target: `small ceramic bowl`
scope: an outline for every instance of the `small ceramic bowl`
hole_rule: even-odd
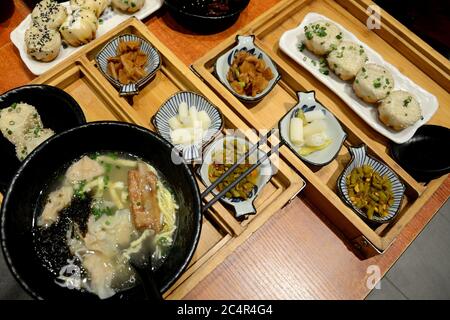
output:
[[[342,146],[347,136],[339,122],[331,112],[323,106],[320,102],[315,99],[315,91],[310,91],[308,92],[298,92],[298,103],[280,120],[279,125],[280,135],[284,143],[300,158],[304,161],[315,166],[322,166],[327,164],[333,160],[337,155]],[[332,141],[329,146],[321,150],[312,153],[306,156],[301,156],[298,152],[299,147],[294,144],[290,139],[289,133],[290,125],[290,121],[300,109],[305,112],[316,110],[319,110],[323,112],[325,116],[324,120],[327,125],[327,135]]]
[[[208,6],[213,1],[209,0],[165,0],[164,2],[170,13],[178,23],[201,34],[210,34],[225,30],[235,23],[243,10],[247,7],[249,0],[239,0],[227,1],[223,3],[229,4],[227,9],[214,15],[208,14]]]
[[[347,206],[351,208],[364,219],[373,222],[380,223],[385,223],[391,221],[399,212],[404,195],[405,190],[405,186],[396,174],[387,166],[367,154],[366,145],[362,145],[357,147],[350,147],[349,150],[352,157],[351,160],[337,180],[337,187],[341,198]],[[354,206],[349,197],[348,191],[346,183],[346,178],[355,167],[360,167],[363,165],[369,165],[382,176],[387,175],[391,183],[394,201],[393,205],[389,208],[387,217],[380,217],[375,214],[373,216],[370,220],[363,211]]]
[[[237,45],[225,53],[216,60],[214,70],[217,77],[224,86],[238,98],[244,102],[257,102],[264,98],[273,88],[280,79],[281,77],[277,69],[275,64],[266,53],[265,53],[254,44],[255,37],[254,35],[244,36],[239,35],[236,37]],[[227,74],[236,54],[243,50],[244,50],[264,60],[266,66],[270,68],[274,77],[269,82],[268,86],[260,93],[253,97],[245,95],[241,95],[235,92],[227,80]]]
[[[450,172],[450,158],[442,155],[445,151],[450,149],[450,129],[445,127],[434,125],[424,125],[419,128],[411,139],[402,144],[397,144],[391,141],[389,146],[391,154],[396,161],[409,173],[418,181],[425,182],[435,179]]]
[[[120,96],[129,96],[138,94],[140,89],[152,79],[161,65],[161,59],[157,49],[152,46],[148,41],[134,34],[124,34],[116,37],[109,41],[98,53],[95,58],[96,64],[101,72],[119,91]],[[139,41],[141,45],[140,49],[147,54],[148,58],[146,66],[147,75],[136,82],[124,85],[109,75],[107,70],[108,62],[108,58],[112,57],[117,55],[117,50],[118,44],[123,41]]]
[[[189,107],[196,106],[198,111],[206,111],[211,120],[211,124],[200,142],[196,144],[186,145],[178,144],[174,146],[178,151],[182,153],[184,159],[187,161],[197,160],[201,158],[202,148],[212,141],[217,134],[222,130],[224,124],[223,117],[219,109],[203,96],[194,92],[186,91],[181,91],[176,93],[163,103],[159,110],[152,118],[152,123],[160,135],[169,142],[171,142],[171,129],[169,125],[169,119],[178,115],[180,102],[186,102]]]
[[[238,218],[250,214],[255,214],[256,210],[254,205],[254,201],[262,189],[270,180],[273,174],[272,166],[270,160],[267,159],[258,167],[259,173],[258,181],[249,198],[245,200],[238,198],[221,197],[221,201],[235,208],[235,216]],[[211,182],[209,178],[208,171],[209,166],[213,161],[213,153],[222,151],[224,140],[230,144],[237,140],[240,145],[247,145],[249,149],[254,145],[244,138],[236,135],[228,135],[215,140],[208,148],[205,152],[202,165],[199,167],[198,172],[200,178],[205,186],[211,185]],[[264,152],[258,149],[248,158],[251,164],[256,163],[257,159],[264,157]],[[218,195],[218,190],[213,190],[211,194]]]

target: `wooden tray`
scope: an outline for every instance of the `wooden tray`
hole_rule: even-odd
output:
[[[225,128],[247,130],[248,126],[237,116],[199,79],[182,63],[152,34],[148,30],[146,26],[135,18],[131,18],[103,36],[89,44],[62,63],[36,79],[31,83],[43,83],[59,87],[73,96],[81,106],[88,121],[105,120],[116,120],[134,123],[154,130],[149,120],[157,111],[162,103],[177,91],[188,90],[197,92],[205,96],[222,111],[225,121]],[[217,202],[203,218],[201,237],[197,249],[189,266],[182,276],[165,294],[165,298],[174,299],[181,298],[220,263],[276,212],[284,206],[302,190],[305,185],[304,180],[282,160],[271,158],[278,170],[256,199],[257,214],[242,221],[235,218],[231,209]],[[162,65],[155,77],[132,101],[119,97],[118,92],[98,70],[94,59],[95,55],[112,37],[124,33],[136,34],[146,39],[158,49],[162,59]],[[250,140],[255,141],[256,135],[249,134]]]
[[[304,91],[315,90],[317,98],[340,120],[348,135],[347,142],[352,145],[366,144],[370,154],[381,160],[393,169],[406,184],[406,196],[399,214],[391,223],[374,227],[367,224],[342,202],[337,193],[336,181],[350,157],[347,147],[343,146],[335,160],[321,168],[310,166],[300,160],[289,150],[283,148],[282,153],[288,160],[305,178],[309,182],[305,193],[306,197],[335,223],[353,244],[366,258],[382,252],[388,248],[402,230],[443,182],[446,177],[442,177],[424,185],[416,181],[391,158],[387,151],[388,140],[373,130],[336,95],[307,71],[279,50],[278,41],[284,32],[299,25],[308,12],[317,12],[333,19],[366,43],[414,81],[437,97],[441,106],[429,123],[450,127],[450,97],[447,92],[450,82],[450,64],[446,60],[386,13],[382,12],[382,29],[372,32],[366,26],[368,1],[362,0],[353,1],[311,0],[284,0],[236,34],[253,34],[257,37],[255,43],[269,55],[277,65],[282,78],[269,95],[260,102],[251,107],[242,103],[220,83],[213,73],[213,66],[218,57],[235,45],[235,35],[230,37],[192,65],[192,69],[237,113],[247,120],[254,127],[264,129],[275,127],[282,116],[296,104],[296,91]]]

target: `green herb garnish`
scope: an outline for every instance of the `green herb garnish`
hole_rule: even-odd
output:
[[[302,41],[298,46],[299,51],[302,52],[303,52],[304,48],[305,50],[305,45]]]
[[[411,96],[407,96],[409,97],[403,101],[403,107],[407,107],[410,102],[412,101],[412,97]]]
[[[373,83],[373,85],[376,89],[377,88],[381,87],[381,83],[378,81],[376,79]]]
[[[112,166],[110,163],[103,163],[103,166],[105,170],[106,175],[107,174],[111,172]]]
[[[95,218],[95,220],[96,220],[100,219],[103,215],[110,216],[114,215],[114,212],[112,208],[110,207],[104,207],[102,208],[97,205],[92,207],[91,211]]]
[[[111,152],[107,154],[108,156],[114,160],[117,160],[119,156],[117,152]]]
[[[325,75],[328,75],[329,74],[329,70],[325,68],[320,68],[319,71],[320,72]]]
[[[83,190],[86,185],[86,180],[82,180],[76,187],[74,190],[74,196],[77,198],[81,199],[85,199],[86,195],[84,190]]]
[[[107,175],[103,177],[104,187],[105,191],[107,189],[109,182],[110,179],[109,176],[107,176]]]

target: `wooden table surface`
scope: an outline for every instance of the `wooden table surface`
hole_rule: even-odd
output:
[[[373,265],[379,266],[382,276],[389,269],[425,226],[450,195],[450,180],[448,176],[444,183],[409,224],[395,242],[384,254],[365,260],[360,260],[350,249],[342,234],[315,208],[301,195],[279,212],[252,236],[186,296],[187,299],[363,299],[370,291],[366,283],[371,273],[367,269]],[[182,28],[162,9],[144,21],[151,31],[161,39],[163,43],[176,53],[183,62],[189,65],[223,40],[250,22],[256,17],[278,2],[277,0],[252,0],[235,25],[226,31],[215,35],[203,36],[190,33]],[[35,77],[21,61],[18,51],[9,40],[9,34],[31,10],[23,0],[11,0],[11,7],[2,0],[0,6],[0,92],[25,84]]]

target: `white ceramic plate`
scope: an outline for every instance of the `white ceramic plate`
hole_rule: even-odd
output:
[[[81,47],[73,47],[69,46],[66,48],[61,47],[61,50],[56,59],[50,62],[41,62],[32,58],[27,54],[24,40],[25,32],[31,24],[31,13],[20,23],[18,27],[11,32],[10,37],[13,43],[19,51],[22,60],[31,72],[36,75],[40,75],[61,62],[77,51]],[[100,18],[102,22],[99,25],[96,37],[97,38],[109,31],[120,23],[133,16],[141,20],[158,10],[163,5],[163,0],[146,0],[144,6],[137,12],[133,14],[128,14],[115,10],[110,7],[106,8]],[[65,6],[69,8],[69,1],[61,3]]]
[[[279,43],[280,49],[295,61],[302,66],[333,91],[356,113],[375,130],[389,139],[397,143],[404,143],[410,139],[418,128],[430,120],[438,108],[438,101],[436,97],[416,84],[404,75],[395,67],[387,62],[376,52],[339,24],[324,16],[316,13],[308,13],[298,27],[294,29],[286,31],[280,39]],[[410,127],[398,132],[391,129],[383,124],[378,118],[378,114],[376,106],[365,102],[356,96],[352,88],[352,81],[344,81],[339,78],[330,70],[329,75],[324,75],[319,71],[320,65],[319,61],[320,57],[313,54],[306,49],[301,52],[298,47],[305,38],[304,31],[304,26],[321,19],[329,21],[337,25],[341,30],[343,34],[343,40],[349,40],[363,46],[368,56],[370,62],[376,63],[384,66],[391,72],[394,79],[395,85],[394,90],[401,89],[412,93],[421,105],[423,118]]]

